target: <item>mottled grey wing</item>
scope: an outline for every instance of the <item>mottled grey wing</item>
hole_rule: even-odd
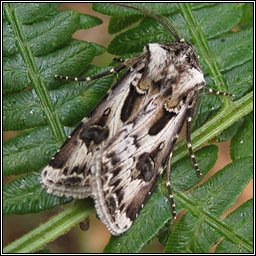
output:
[[[187,108],[188,104],[181,104],[178,113],[170,112],[164,108],[164,102],[160,103],[158,97],[146,103],[145,108],[139,112],[138,117],[132,122],[127,123],[93,158],[91,168],[91,178],[90,180],[92,192],[95,202],[97,213],[103,222],[114,235],[119,235],[129,229],[129,228],[143,206],[145,201],[151,192],[168,159],[186,118]],[[186,100],[190,100],[191,94]]]
[[[90,175],[88,172],[92,157],[96,151],[106,144],[123,125],[124,122],[128,120],[130,116],[134,114],[133,109],[131,105],[142,100],[142,97],[135,97],[138,93],[133,89],[140,81],[142,75],[137,68],[142,69],[145,64],[145,59],[142,54],[138,59],[135,58],[134,68],[126,73],[121,80],[114,85],[88,117],[84,118],[77,128],[75,129],[49,163],[43,170],[41,174],[41,183],[46,188],[48,193],[54,194],[60,196],[71,196],[75,198],[84,198],[90,196],[91,192],[89,184]],[[146,93],[146,89],[140,92],[141,96]]]

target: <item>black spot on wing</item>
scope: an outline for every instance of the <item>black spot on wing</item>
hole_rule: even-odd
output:
[[[140,173],[138,176],[139,179],[142,179],[146,182],[150,182],[156,174],[155,166],[154,161],[155,163],[155,158],[158,156],[159,152],[163,149],[164,143],[160,143],[158,147],[153,150],[149,153],[144,153],[139,156],[136,166],[137,171]]]
[[[159,119],[155,121],[155,123],[150,127],[149,131],[149,135],[155,135],[159,133],[167,124],[176,114],[172,112],[167,112],[169,111],[164,110],[163,113]]]
[[[75,173],[78,175],[84,173],[87,163],[86,162],[82,164],[84,165],[78,165],[74,167],[71,167],[71,170],[69,166],[64,167],[63,171],[63,175],[66,176],[71,175]]]
[[[99,120],[94,123],[94,125],[97,125],[103,127],[105,126],[108,119],[109,115],[111,111],[111,110],[112,109],[108,108],[106,109],[105,109],[103,113],[99,119]]]
[[[71,170],[71,174],[74,173],[80,174],[84,172],[85,169],[84,166],[76,166]]]
[[[122,169],[123,168],[119,167],[115,169],[112,171],[114,177],[118,175]]]
[[[152,82],[152,85],[156,88],[160,89],[165,81],[164,77],[163,79],[162,79],[155,81]]]
[[[145,71],[145,66],[141,67],[143,68],[137,69],[137,71],[138,73],[143,74]]]
[[[87,147],[89,147],[89,146],[92,141],[96,144],[99,144],[107,138],[109,134],[109,130],[108,127],[104,127],[103,129],[102,127],[95,125],[91,125],[93,126],[85,126],[81,132],[79,136],[81,140],[83,140]]]
[[[58,186],[61,186],[70,187],[68,188],[72,187],[76,187],[80,185],[82,180],[82,178],[80,177],[74,176],[72,177],[68,177],[59,181],[56,183],[54,183]]]
[[[130,85],[130,89],[129,93],[126,98],[124,102],[124,104],[121,111],[121,120],[124,122],[128,120],[132,113],[135,106],[135,103],[137,99],[142,97],[143,95],[138,93],[133,85]]]
[[[63,171],[63,173],[66,177],[68,173],[68,169],[69,170],[66,166]]]
[[[142,179],[146,182],[148,182],[153,178],[154,174],[154,163],[150,157],[151,156],[147,153],[145,153],[140,156],[136,165],[136,169],[140,172],[140,176],[139,174],[138,178]]]
[[[111,214],[113,219],[114,215],[116,208],[116,202],[113,196],[110,196],[106,198],[105,201],[110,214]]]
[[[61,150],[55,154],[53,159],[49,162],[49,166],[51,166],[53,168],[58,169],[62,169],[65,165],[68,159],[67,152],[66,152],[62,150]]]
[[[80,183],[82,179],[81,177],[68,177],[65,181],[64,183],[66,184],[69,183],[71,184]]]
[[[110,152],[106,157],[111,159],[111,163],[114,167],[119,161],[120,163],[120,159],[115,152]]]
[[[133,136],[134,140],[133,143],[137,149],[138,148],[140,147],[139,139],[138,141],[138,136],[136,135]]]
[[[126,214],[127,218],[128,218],[132,221],[134,221],[138,212],[139,212],[140,207],[134,202],[135,203],[131,203],[126,209]]]

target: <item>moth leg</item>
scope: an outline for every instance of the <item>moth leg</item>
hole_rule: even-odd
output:
[[[115,57],[117,58],[113,58],[113,61],[121,63],[125,63],[126,60],[126,59],[119,58]],[[119,72],[116,72],[114,73],[116,77],[116,80],[120,79],[119,78]],[[128,66],[127,62],[125,65],[126,65],[126,68]]]
[[[66,80],[70,81],[74,81],[78,82],[81,81],[85,81],[89,82],[103,77],[108,75],[117,73],[121,71],[123,69],[127,67],[126,63],[124,62],[114,67],[109,70],[97,75],[89,77],[84,78],[82,77],[72,77],[56,75],[55,76],[56,79]]]
[[[192,162],[196,171],[198,175],[198,176],[202,176],[202,173],[201,173],[197,163],[195,157],[192,147],[190,133],[191,135],[191,123],[194,111],[195,106],[191,106],[188,112],[187,123],[186,131],[186,135],[187,145]]]
[[[55,78],[58,79],[70,81],[74,81],[78,82],[81,81],[85,81],[89,82],[103,77],[111,74],[115,74],[120,72],[120,71],[136,62],[138,58],[137,56],[127,59],[124,59],[116,58],[117,61],[121,62],[120,64],[114,67],[109,70],[97,75],[89,77],[84,77],[86,78],[80,77],[71,77],[67,76],[55,75]]]
[[[197,163],[195,157],[192,147],[190,133],[191,135],[191,123],[195,107],[194,108],[195,104],[194,102],[189,108],[187,120],[186,136],[187,144],[190,156],[193,163],[195,169],[198,175],[198,176],[202,176],[202,173],[201,173]],[[216,95],[220,95],[234,97],[234,94],[218,91],[212,89],[205,86],[203,86],[203,89],[207,90],[208,92]]]
[[[223,92],[214,90],[205,86],[203,86],[203,90],[204,89],[210,93],[217,95],[220,95],[233,97],[236,95],[229,93]]]
[[[172,192],[171,187],[170,180],[171,164],[172,153],[171,153],[167,164],[166,177],[166,186],[168,191],[168,195],[170,202],[172,210],[174,220],[175,218],[176,220],[176,208]]]

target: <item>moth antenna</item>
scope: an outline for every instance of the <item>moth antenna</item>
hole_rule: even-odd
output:
[[[133,9],[138,11],[154,19],[164,26],[174,37],[179,43],[181,40],[181,39],[176,29],[170,21],[169,19],[168,19],[164,16],[152,10],[149,10],[144,7],[142,8],[137,5],[132,5],[120,3],[114,3],[112,4],[116,5]]]

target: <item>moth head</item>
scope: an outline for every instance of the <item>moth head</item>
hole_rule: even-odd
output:
[[[174,53],[177,58],[177,60],[180,60],[183,64],[191,67],[192,68],[196,68],[196,69],[201,71],[201,68],[198,59],[199,59],[191,43],[183,41],[184,42],[179,42],[173,43],[171,44],[174,50]]]

